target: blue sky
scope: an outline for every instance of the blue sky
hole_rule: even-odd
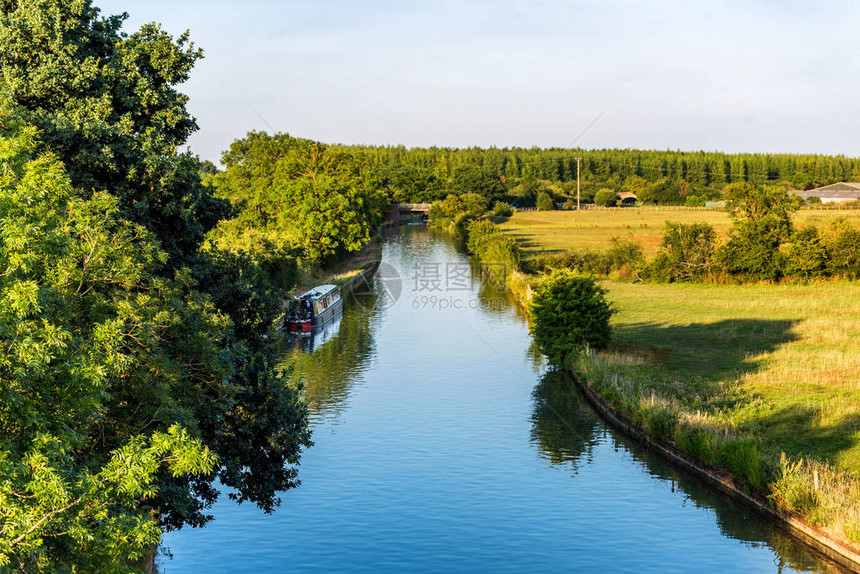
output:
[[[187,29],[206,55],[183,88],[201,128],[188,144],[205,159],[217,160],[222,150],[250,130],[279,131],[327,142],[456,146],[570,146],[586,126],[606,111],[575,144],[584,147],[827,153],[860,156],[860,3],[757,0],[702,3],[662,0],[646,2],[506,0],[486,1],[348,1],[94,0],[105,14],[128,12],[127,31],[153,20],[175,35]]]

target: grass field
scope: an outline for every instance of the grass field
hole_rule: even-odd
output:
[[[860,343],[860,282],[836,281],[775,285],[652,284],[604,281],[609,299],[618,312],[613,318],[614,334],[610,350],[580,362],[580,371],[588,381],[597,381],[600,390],[616,408],[631,404],[662,405],[678,413],[681,421],[730,440],[754,440],[755,449],[777,466],[783,452],[795,470],[778,480],[771,474],[769,486],[788,507],[841,539],[860,543]],[[518,212],[500,227],[518,238],[526,254],[573,249],[602,250],[613,236],[640,241],[649,256],[659,248],[663,221],[710,222],[724,237],[731,225],[725,212],[698,210],[665,211],[628,209],[613,211],[557,212]],[[840,215],[860,224],[860,211],[802,210],[796,217],[796,223],[822,225]]]
[[[860,283],[837,282],[807,285],[770,285],[724,286],[692,284],[656,285],[606,282],[610,299],[618,311],[614,319],[616,352],[638,355],[669,370],[686,386],[678,391],[726,398],[720,416],[737,428],[747,430],[796,458],[809,457],[832,464],[860,478],[860,349],[856,337],[860,330]]]
[[[503,230],[516,236],[524,250],[531,253],[572,249],[601,249],[612,236],[640,242],[648,255],[653,254],[661,243],[663,223],[668,220],[686,223],[704,222],[712,225],[722,237],[727,234],[731,224],[727,213],[719,210],[687,209],[660,210],[656,209],[625,208],[616,210],[552,211],[540,211],[518,212],[500,226]],[[846,217],[860,224],[860,210],[804,210],[799,211],[795,219],[798,225],[812,224],[823,225],[837,217]]]

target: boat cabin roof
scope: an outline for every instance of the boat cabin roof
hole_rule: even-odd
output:
[[[306,299],[315,300],[323,297],[330,294],[334,291],[338,291],[338,286],[334,285],[326,284],[328,285],[322,285],[315,287],[303,294],[298,297],[298,299]]]

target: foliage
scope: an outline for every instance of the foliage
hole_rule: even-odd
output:
[[[763,460],[756,448],[754,440],[750,439],[724,440],[720,445],[714,461],[717,465],[730,471],[734,475],[744,480],[756,489],[763,490],[769,479]]]
[[[554,209],[554,205],[551,196],[546,191],[541,191],[537,196],[536,205],[537,209],[541,211],[550,211]]]
[[[808,226],[797,231],[792,235],[790,243],[783,246],[783,252],[785,263],[785,271],[786,275],[807,279],[821,276],[825,271],[827,252],[816,227]]]
[[[540,273],[563,268],[579,273],[600,276],[608,276],[614,273],[619,273],[627,278],[644,264],[644,257],[642,246],[636,242],[612,237],[610,243],[609,248],[603,251],[568,251],[560,253],[545,254],[529,258],[525,263],[525,269],[532,273]]]
[[[539,148],[406,148],[402,146],[344,146],[365,166],[371,167],[388,188],[401,194],[408,201],[437,201],[450,192],[461,193],[469,191],[484,195],[492,201],[507,200],[521,207],[532,206],[539,192],[546,191],[561,201],[575,197],[575,184],[577,177],[577,157],[581,157],[581,188],[583,201],[591,202],[596,191],[603,188],[632,190],[643,204],[683,205],[689,196],[716,198],[726,184],[746,182],[759,186],[794,180],[796,188],[855,180],[855,173],[860,173],[860,158],[805,154],[729,154],[713,152],[696,152],[619,149],[585,150],[581,149]]]
[[[509,217],[513,215],[513,210],[510,204],[506,202],[498,201],[493,205],[492,215],[496,217]]]
[[[26,119],[40,129],[41,149],[50,150],[66,166],[73,185],[79,189],[109,191],[118,198],[123,217],[148,227],[175,264],[198,249],[207,231],[227,212],[227,203],[212,196],[211,190],[201,184],[196,157],[176,151],[198,127],[185,107],[188,98],[177,91],[176,86],[187,80],[192,66],[202,55],[185,34],[174,40],[156,24],[148,24],[129,36],[120,32],[125,15],[101,18],[89,0],[68,1],[62,0],[9,0],[0,4],[0,69],[2,73],[2,95],[19,106]]]
[[[615,206],[616,202],[616,193],[612,190],[607,188],[603,188],[596,192],[594,199],[594,203],[599,206],[608,207]]]
[[[219,352],[217,341],[227,336],[229,321],[200,294],[183,289],[190,278],[185,270],[170,280],[152,274],[167,258],[148,231],[121,218],[117,199],[101,191],[86,199],[77,197],[59,161],[36,154],[35,131],[6,114],[0,154],[5,173],[0,181],[0,255],[5,272],[0,279],[0,330],[3,334],[0,350],[0,523],[0,560],[28,570],[50,570],[63,565],[93,566],[137,559],[159,537],[152,513],[157,507],[167,514],[192,502],[191,493],[167,487],[212,475],[218,454],[201,445],[200,426],[209,417],[219,418],[238,388],[229,378],[230,361]]]
[[[703,194],[699,196],[691,194],[686,196],[685,201],[685,206],[690,207],[704,207],[708,200],[708,196]]]
[[[485,220],[475,220],[470,222],[467,228],[468,232],[467,248],[479,258],[489,271],[505,274],[518,269],[520,264],[520,253],[518,244],[515,238],[503,233],[492,222]]]
[[[860,231],[855,228],[843,218],[835,220],[828,225],[823,234],[823,238],[826,252],[826,271],[828,275],[856,278],[860,275]]]
[[[535,340],[541,351],[553,365],[565,366],[570,357],[580,352],[587,346],[597,349],[605,348],[609,342],[611,332],[609,320],[613,312],[605,298],[605,290],[598,286],[593,279],[580,276],[567,270],[556,270],[542,280],[532,300],[530,312],[533,321],[532,330]]]
[[[281,134],[271,135],[251,131],[244,139],[234,142],[221,158],[226,170],[213,177],[219,193],[237,206],[238,212],[233,219],[223,222],[211,237],[212,243],[219,248],[236,252],[243,249],[255,254],[271,250],[270,245],[282,253],[297,251],[303,264],[308,267],[362,248],[369,241],[381,221],[388,200],[377,184],[356,163],[349,154],[338,148]]]
[[[308,439],[305,411],[283,378],[271,374],[276,295],[261,278],[265,264],[201,251],[205,235],[230,208],[200,181],[206,170],[194,156],[177,152],[196,127],[177,88],[201,54],[184,35],[175,40],[153,23],[130,35],[119,32],[124,17],[101,18],[88,0],[8,1],[0,3],[0,112],[3,175],[0,179],[0,255],[6,262],[0,284],[5,302],[0,325],[7,332],[0,358],[0,435],[1,483],[13,493],[0,507],[24,521],[0,534],[8,558],[27,570],[125,568],[157,539],[158,529],[206,523],[205,511],[219,495],[214,480],[236,487],[236,496],[270,510],[277,501],[275,492],[295,484],[295,464]],[[130,465],[134,486],[112,487],[111,460]],[[29,482],[32,457],[42,457],[45,481]],[[289,281],[289,264],[276,266]],[[53,490],[31,491],[51,482]],[[45,521],[31,520],[44,510]]]
[[[713,259],[716,246],[716,233],[713,227],[706,223],[681,224],[667,221],[664,225],[662,248],[646,267],[645,274],[648,278],[664,282],[689,281],[701,281],[710,276],[714,266]]]
[[[678,428],[678,416],[668,408],[659,407],[650,410],[652,411],[648,415],[646,425],[650,435],[654,438],[660,440],[672,440]]]
[[[780,249],[781,245],[789,241],[793,232],[792,215],[799,209],[800,201],[797,196],[789,195],[784,188],[773,186],[757,187],[747,183],[740,183],[727,186],[723,193],[734,222],[729,239],[718,251],[717,258],[721,265],[728,273],[752,280],[778,280],[784,273],[784,256]]]

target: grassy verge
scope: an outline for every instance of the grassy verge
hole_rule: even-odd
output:
[[[706,462],[726,469],[751,485],[770,494],[783,509],[793,511],[838,538],[860,543],[860,383],[857,378],[860,350],[853,341],[860,325],[860,284],[834,283],[800,286],[647,285],[604,282],[618,314],[614,317],[615,337],[610,350],[581,358],[576,368],[607,401],[657,438],[671,439]]]

